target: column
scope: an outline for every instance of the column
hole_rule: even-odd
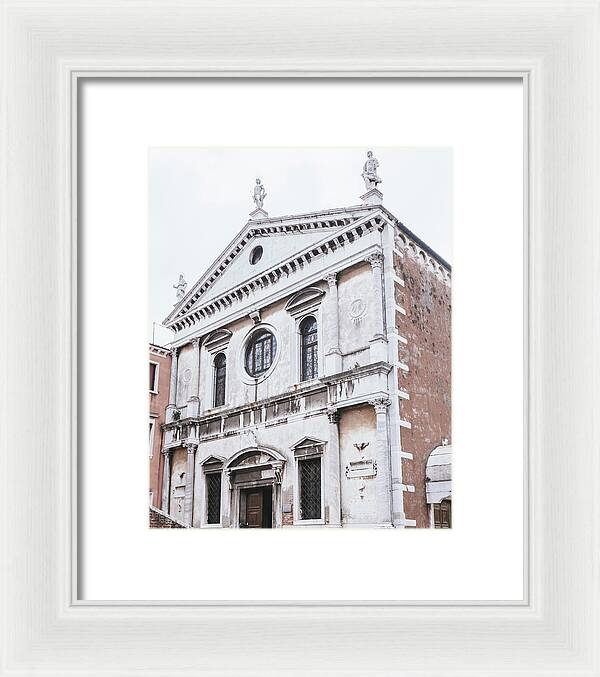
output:
[[[199,415],[199,407],[200,401],[199,390],[200,378],[199,380],[200,362],[200,337],[194,337],[191,341],[193,350],[192,354],[193,358],[192,365],[192,377],[190,385],[190,394],[188,400],[187,411],[186,413],[188,417],[194,417]]]
[[[380,527],[392,527],[391,514],[390,448],[388,435],[387,410],[391,400],[380,398],[369,402],[375,408],[376,422],[376,439],[377,483],[377,525]]]
[[[328,445],[325,457],[325,466],[326,478],[325,487],[327,502],[329,509],[329,525],[336,527],[341,526],[341,509],[340,462],[339,439],[339,412],[334,409],[328,409],[329,424],[328,429]]]
[[[183,520],[185,524],[192,525],[193,509],[194,478],[195,474],[195,458],[198,445],[194,443],[186,443],[187,453],[187,458],[186,477],[184,501],[184,518]]]
[[[169,402],[166,413],[166,422],[168,423],[173,420],[173,412],[176,408],[177,383],[178,367],[178,349],[174,347],[171,351],[171,364],[170,381]]]
[[[370,362],[387,361],[387,342],[385,336],[383,308],[383,280],[382,276],[383,256],[382,252],[375,252],[366,258],[366,261],[370,263],[372,268],[373,315],[372,313],[373,330],[373,334],[370,340]]]
[[[169,514],[169,500],[171,476],[171,453],[169,449],[166,449],[161,452],[164,454],[163,478],[162,497],[161,505],[163,512]]]
[[[326,280],[329,286],[329,291],[325,300],[324,325],[325,329],[324,333],[325,343],[325,361],[324,370],[326,375],[330,375],[338,373],[342,370],[342,359],[339,341],[339,321],[337,273],[331,273],[326,276]]]

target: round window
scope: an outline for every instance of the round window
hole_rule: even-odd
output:
[[[277,347],[277,343],[274,335],[270,332],[266,330],[259,330],[250,339],[247,345],[245,356],[245,362],[246,370],[250,376],[256,377],[265,372],[271,367],[275,358]]]
[[[258,245],[259,246],[254,247],[251,252],[250,255],[250,264],[253,265],[257,264],[260,260],[261,259],[263,254],[263,250],[262,246]]]

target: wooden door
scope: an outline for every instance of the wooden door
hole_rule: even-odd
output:
[[[248,490],[246,497],[246,526],[249,528],[262,528],[263,524],[263,492],[262,488],[257,490]]]
[[[447,500],[443,500],[438,504],[434,504],[434,524],[435,528],[451,528],[451,501]]]

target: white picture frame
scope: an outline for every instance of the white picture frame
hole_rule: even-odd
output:
[[[5,385],[2,412],[3,615],[1,675],[9,675],[347,675],[600,675],[599,649],[598,432],[594,422],[598,399],[598,253],[598,2],[500,2],[352,2],[331,0],[322,5],[274,1],[265,5],[155,0],[109,6],[99,0],[38,3],[11,1],[3,3],[2,210],[2,370]],[[82,77],[258,77],[521,77],[526,97],[526,222],[528,230],[528,473],[528,599],[510,604],[203,604],[79,602],[76,594],[77,500],[77,320],[77,198],[77,86]]]

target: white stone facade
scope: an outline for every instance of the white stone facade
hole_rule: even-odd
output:
[[[254,216],[201,279],[191,286],[163,323],[174,331],[170,396],[165,425],[163,511],[193,527],[298,526],[406,526],[403,503],[400,426],[411,426],[401,419],[399,401],[410,396],[398,388],[398,370],[408,368],[398,361],[398,343],[406,340],[396,331],[394,284],[402,284],[394,268],[394,257],[403,256],[410,234],[372,195],[360,206],[278,218]],[[303,378],[301,325],[306,318],[316,319],[316,377]],[[260,335],[275,337],[268,356],[271,366],[254,377],[248,371],[248,359],[267,360],[266,352],[250,359],[248,351]],[[217,374],[217,363],[227,366]],[[439,265],[440,276],[448,273]]]

